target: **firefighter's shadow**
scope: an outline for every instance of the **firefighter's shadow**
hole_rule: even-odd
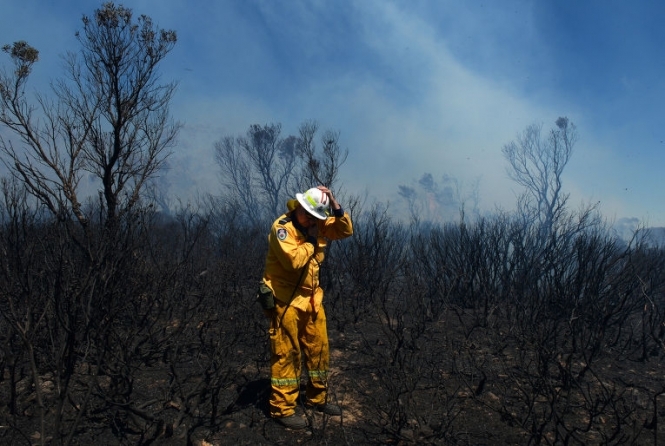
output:
[[[227,407],[224,413],[228,414],[251,407],[254,407],[260,410],[267,416],[269,416],[269,405],[270,383],[270,379],[257,379],[259,380],[249,381],[243,384],[238,387],[238,395],[234,402]]]

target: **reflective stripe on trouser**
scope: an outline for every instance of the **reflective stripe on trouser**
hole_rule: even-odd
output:
[[[329,357],[328,340],[325,314],[322,305],[316,315],[309,311],[305,312],[292,307],[276,302],[275,312],[271,322],[270,335],[271,361],[271,381],[270,412],[272,416],[281,417],[292,415],[295,410],[299,393],[301,370],[301,352],[304,357],[309,379],[306,388],[306,399],[313,404],[325,404],[326,394]]]

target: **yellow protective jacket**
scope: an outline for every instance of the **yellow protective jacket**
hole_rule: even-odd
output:
[[[345,213],[341,216],[334,216],[317,222],[319,229],[316,248],[312,243],[307,242],[307,234],[298,229],[294,216],[290,212],[281,216],[274,222],[268,235],[269,249],[267,254],[263,280],[272,291],[278,301],[287,304],[293,295],[290,305],[303,311],[307,311],[312,306],[315,313],[319,310],[323,297],[323,291],[319,286],[319,268],[324,259],[326,246],[329,240],[337,240],[351,236],[353,232],[352,223],[349,215]],[[288,206],[292,211],[292,202]]]

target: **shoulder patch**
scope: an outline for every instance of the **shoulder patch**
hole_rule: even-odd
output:
[[[286,229],[282,228],[278,228],[276,234],[278,239],[281,241],[285,240],[287,236],[287,232]]]

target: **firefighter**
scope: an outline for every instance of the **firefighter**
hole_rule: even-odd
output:
[[[324,294],[319,282],[319,269],[324,259],[324,253],[328,241],[341,239],[351,236],[353,232],[350,216],[345,212],[327,187],[319,186],[297,195],[287,203],[287,212],[274,221],[268,237],[269,247],[261,286],[274,297],[274,307],[263,307],[270,319],[269,338],[271,354],[271,390],[269,403],[271,416],[287,428],[300,429],[307,427],[306,419],[295,414],[296,403],[299,395],[302,357],[308,371],[308,380],[305,392],[305,405],[328,415],[341,415],[341,407],[327,401],[327,382],[329,362],[329,351],[325,311],[322,303]]]

